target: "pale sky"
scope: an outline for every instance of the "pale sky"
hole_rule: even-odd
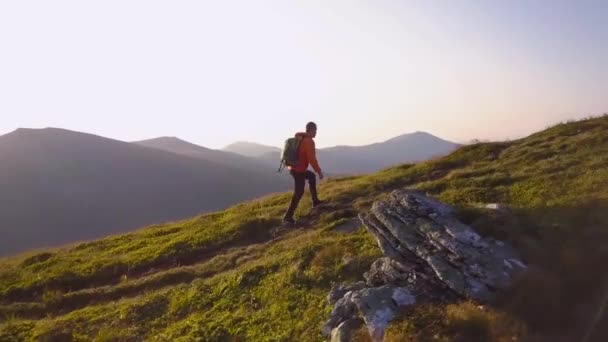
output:
[[[0,135],[21,127],[60,127],[128,141],[164,136],[175,136],[207,147],[219,148],[237,140],[253,141],[276,146],[311,119],[319,124],[318,146],[358,145],[380,141],[407,132],[426,131],[452,141],[465,142],[474,138],[496,140],[523,136],[560,121],[608,112],[608,1],[519,1],[407,1],[403,0],[337,1],[251,1],[155,1],[151,0],[49,1],[4,0],[0,2]]]

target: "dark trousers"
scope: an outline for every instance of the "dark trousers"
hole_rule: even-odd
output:
[[[305,189],[305,183],[308,179],[309,188],[311,195],[313,203],[315,203],[319,201],[317,194],[316,183],[316,175],[308,170],[304,172],[300,172],[290,171],[290,173],[294,179],[294,191],[289,208],[285,214],[284,218],[293,218],[294,213],[304,193]]]

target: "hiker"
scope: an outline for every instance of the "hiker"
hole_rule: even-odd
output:
[[[294,192],[292,196],[291,202],[284,216],[283,222],[290,225],[294,225],[295,221],[293,217],[295,211],[304,193],[305,187],[305,181],[308,180],[309,188],[311,195],[313,209],[323,204],[323,201],[319,200],[316,187],[316,175],[308,169],[309,163],[318,175],[321,180],[325,178],[316,158],[316,154],[314,138],[316,137],[317,130],[317,126],[313,121],[306,124],[306,133],[302,132],[296,133],[295,137],[301,140],[298,149],[298,161],[296,166],[289,166],[290,173],[294,180]]]

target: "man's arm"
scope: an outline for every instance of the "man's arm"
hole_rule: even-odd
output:
[[[323,178],[323,174],[318,162],[316,158],[316,149],[314,140],[310,139],[310,143],[306,145],[308,146],[306,151],[308,159],[310,163],[315,171],[320,177],[321,178]]]

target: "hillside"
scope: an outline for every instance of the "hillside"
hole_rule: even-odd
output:
[[[387,341],[426,341],[430,335],[440,341],[510,341],[514,340],[561,341],[581,340],[608,287],[608,276],[603,270],[608,261],[608,124],[608,116],[557,125],[518,141],[478,144],[461,147],[452,154],[423,163],[396,166],[371,175],[334,179],[321,183],[321,194],[333,204],[319,215],[309,215],[310,205],[305,198],[299,213],[310,227],[272,235],[290,198],[288,193],[269,196],[221,211],[170,224],[153,226],[136,232],[3,259],[0,263],[0,340],[15,341],[35,339],[47,340],[106,341],[214,341],[237,340],[260,341],[322,341],[321,328],[331,309],[325,299],[332,284],[359,280],[380,252],[372,237],[363,228],[349,234],[334,230],[391,190],[404,187],[419,189],[458,207],[458,216],[481,233],[509,241],[521,251],[530,271],[493,306],[479,306],[469,302],[430,305],[408,312],[388,329]],[[608,316],[604,314],[589,340],[602,342],[608,338]],[[508,213],[478,208],[480,203],[504,203],[512,207]],[[366,341],[365,332],[360,331],[360,340]]]
[[[2,187],[0,194],[0,255],[32,248],[57,245],[72,241],[95,238],[126,231],[146,225],[188,217],[202,212],[221,209],[238,202],[276,191],[285,191],[290,183],[287,177],[278,177],[273,171],[263,174],[244,169],[237,169],[206,160],[174,154],[88,134],[50,128],[46,129],[20,129],[0,137],[0,180]]]
[[[247,170],[254,173],[263,173],[267,174],[276,170],[278,165],[277,158],[271,161],[266,161],[263,159],[244,156],[233,152],[209,149],[180,139],[175,137],[161,137],[158,138],[133,142],[135,144],[158,149],[183,155],[203,159],[216,163],[239,169]]]

